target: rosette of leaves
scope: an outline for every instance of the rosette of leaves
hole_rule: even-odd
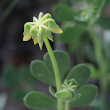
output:
[[[48,53],[47,52],[44,56],[44,61],[36,60],[32,61],[30,67],[32,75],[38,80],[50,85],[49,89],[52,95],[60,99],[65,102],[70,101],[70,106],[74,107],[75,106],[82,106],[90,104],[95,98],[97,94],[97,88],[96,86],[87,84],[88,85],[84,85],[88,80],[90,76],[90,70],[88,66],[84,64],[80,64],[76,66],[69,72],[67,72],[67,70],[69,67],[70,62],[70,58],[68,54],[66,52],[58,50],[54,50],[56,51],[53,51],[59,68],[60,74],[62,81],[62,88],[60,91],[56,92],[54,90],[51,86],[57,87],[56,86],[55,78],[54,76],[54,72],[50,58]],[[37,91],[33,91],[29,93],[24,97],[24,102],[26,106],[32,109],[52,109],[57,108],[57,106],[55,98],[50,97],[43,93]]]
[[[78,83],[73,79],[69,79],[71,80],[65,80],[63,86],[62,84],[62,89],[59,91],[55,93],[54,89],[50,86],[49,89],[50,93],[57,98],[58,98],[65,102],[69,102],[75,100],[76,100],[82,95],[80,94],[75,94],[76,90],[78,86]]]

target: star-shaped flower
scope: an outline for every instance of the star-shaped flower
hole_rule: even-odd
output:
[[[63,32],[55,22],[52,18],[50,14],[48,13],[44,15],[42,12],[39,14],[38,20],[36,17],[33,17],[33,22],[27,22],[24,26],[24,31],[23,35],[24,33],[23,41],[27,41],[31,39],[32,37],[34,44],[34,45],[38,43],[41,50],[42,50],[44,36],[48,37],[48,40],[49,38],[52,42],[53,41],[53,37],[51,32],[56,33],[63,33]]]

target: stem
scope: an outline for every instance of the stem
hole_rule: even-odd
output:
[[[88,31],[90,35],[94,45],[94,49],[96,58],[99,71],[99,75],[100,73],[99,78],[100,88],[102,93],[106,93],[107,86],[106,71],[106,63],[104,59],[104,57],[102,53],[103,51],[101,47],[100,40],[99,41],[98,37],[95,32],[93,28],[90,28]]]
[[[69,102],[65,102],[65,110],[69,110]]]
[[[52,49],[48,40],[46,36],[44,34],[44,42],[48,51],[48,52],[50,56],[53,67],[56,81],[57,92],[58,91],[62,90],[61,89],[61,80],[58,66],[54,55]],[[62,110],[63,108],[63,104],[61,100],[59,98],[57,104],[58,102],[58,110]]]

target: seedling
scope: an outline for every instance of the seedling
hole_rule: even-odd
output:
[[[31,72],[34,77],[39,80],[50,85],[49,89],[50,93],[55,97],[53,98],[52,98],[43,93],[36,91],[29,92],[24,98],[24,102],[26,106],[32,109],[53,109],[57,108],[59,110],[63,110],[64,106],[63,107],[63,102],[65,102],[65,110],[69,110],[69,106],[73,106],[71,107],[77,106],[81,106],[86,105],[92,102],[96,96],[97,94],[97,87],[93,85],[84,85],[88,80],[90,76],[90,70],[88,66],[84,64],[80,64],[76,66],[68,73],[66,73],[66,72],[69,67],[70,62],[70,58],[68,54],[66,52],[59,50],[52,51],[52,49],[49,43],[48,39],[51,39],[49,40],[53,41],[52,33],[50,32],[61,34],[59,33],[63,33],[63,32],[55,22],[49,13],[44,15],[42,12],[39,15],[38,19],[35,17],[33,17],[33,22],[29,22],[24,25],[24,34],[23,41],[27,41],[32,38],[35,45],[36,44],[38,43],[41,50],[42,50],[43,42],[44,42],[48,51],[49,52],[44,55],[44,61],[36,60],[32,61],[30,65]],[[56,90],[53,89],[52,86],[56,87]],[[55,98],[57,99],[57,104],[55,99]]]

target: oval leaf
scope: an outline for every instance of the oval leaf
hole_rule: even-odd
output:
[[[55,5],[52,9],[52,11],[57,20],[62,21],[73,21],[74,20],[74,16],[78,15],[77,14],[74,10],[71,9],[73,8],[69,8],[71,7],[65,4],[57,4],[59,5]]]
[[[78,86],[85,84],[88,80],[90,76],[90,71],[89,67],[83,64],[78,64],[80,65],[75,66],[68,75],[66,79],[68,79],[68,80],[73,78],[78,84]]]
[[[57,51],[53,51],[58,65],[61,77],[61,79],[63,79],[66,71],[69,66],[70,62],[70,58],[68,54],[66,52],[59,50],[55,50]],[[50,69],[53,74],[54,72],[53,67],[51,62],[50,57],[48,53],[47,52],[44,56],[44,61],[47,65],[49,69]],[[52,79],[51,78],[51,80],[52,80]]]
[[[45,63],[39,60],[34,60],[36,61],[32,61],[30,67],[32,75],[37,79],[41,81],[50,85],[54,85],[55,87],[55,80],[54,75],[49,69]]]
[[[56,108],[56,106],[57,106],[55,101],[53,99],[46,95],[42,93],[33,91],[29,93],[24,97],[24,102],[26,106],[32,109],[45,109]]]
[[[78,99],[71,102],[70,101],[70,106],[82,106],[90,104],[95,98],[97,94],[98,91],[96,86],[90,85],[86,85],[77,90],[75,94],[81,94],[81,95]]]
[[[55,96],[60,99],[64,101],[70,101],[72,98],[72,94],[71,94],[68,92],[62,91],[60,91],[56,93]]]
[[[64,29],[62,34],[60,36],[60,40],[65,43],[69,43],[68,42],[70,43],[72,41],[73,41],[79,37],[86,31],[86,27],[83,25],[75,25],[75,26],[67,28]]]
[[[110,29],[110,21],[109,23],[110,19],[110,15],[106,16],[102,16],[98,19],[97,24],[101,25],[102,27],[106,29]]]
[[[49,85],[49,90],[52,95],[55,96],[55,92],[53,88],[50,86]]]

